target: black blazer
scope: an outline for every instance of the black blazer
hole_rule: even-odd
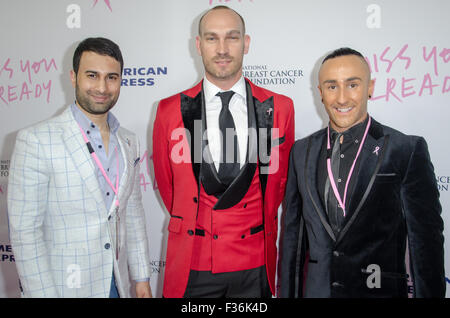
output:
[[[296,142],[291,151],[285,201],[286,205],[281,243],[280,288],[280,297],[408,297],[405,260],[407,241],[409,246],[409,259],[415,297],[445,297],[444,255],[443,248],[443,225],[437,185],[426,142],[422,137],[408,136],[373,120],[359,158],[360,162],[359,168],[352,176],[357,178],[347,213],[345,225],[337,237],[333,233],[317,189],[316,172],[320,151],[326,137],[326,128]]]

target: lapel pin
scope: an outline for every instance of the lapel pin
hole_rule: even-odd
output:
[[[376,146],[373,152],[374,153],[378,156],[378,152],[380,149],[380,147],[378,146]]]
[[[266,111],[269,116],[270,116],[273,110],[274,109],[270,108]]]

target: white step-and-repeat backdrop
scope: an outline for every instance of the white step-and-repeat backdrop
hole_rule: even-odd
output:
[[[288,96],[294,100],[296,115],[296,138],[301,138],[325,126],[327,117],[317,91],[317,71],[324,55],[338,47],[348,46],[363,52],[371,67],[372,77],[376,79],[375,93],[369,104],[369,113],[379,121],[409,134],[422,135],[428,142],[440,192],[445,223],[450,225],[450,145],[448,132],[450,121],[450,1],[446,0],[327,0],[317,1],[295,0],[68,0],[0,0],[0,292],[0,297],[19,297],[19,287],[13,252],[9,240],[6,197],[10,158],[18,130],[59,113],[75,99],[69,76],[74,49],[83,38],[94,36],[108,37],[120,45],[126,61],[120,99],[113,111],[123,125],[137,133],[141,142],[141,184],[145,209],[152,268],[151,285],[156,296],[161,296],[165,261],[168,215],[162,206],[154,180],[152,157],[152,131],[158,100],[195,85],[203,76],[201,60],[195,48],[198,20],[204,11],[221,3],[239,11],[246,21],[248,33],[251,37],[250,53],[244,59],[244,74],[257,84]],[[450,274],[450,230],[446,225],[446,272]],[[448,277],[446,290],[450,290],[450,282]]]

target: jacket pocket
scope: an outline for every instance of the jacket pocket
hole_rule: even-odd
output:
[[[272,140],[272,148],[274,147],[281,146],[285,141],[285,135],[279,138],[275,139]]]
[[[391,183],[400,181],[400,180],[399,176],[395,173],[378,173],[376,176],[375,182],[382,183]]]
[[[179,216],[172,215],[168,226],[168,231],[174,233],[179,233],[181,229],[182,221],[183,223],[183,218]]]

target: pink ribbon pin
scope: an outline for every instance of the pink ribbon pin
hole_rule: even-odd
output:
[[[373,152],[374,153],[378,156],[378,152],[380,149],[380,147],[378,146],[376,146]]]

